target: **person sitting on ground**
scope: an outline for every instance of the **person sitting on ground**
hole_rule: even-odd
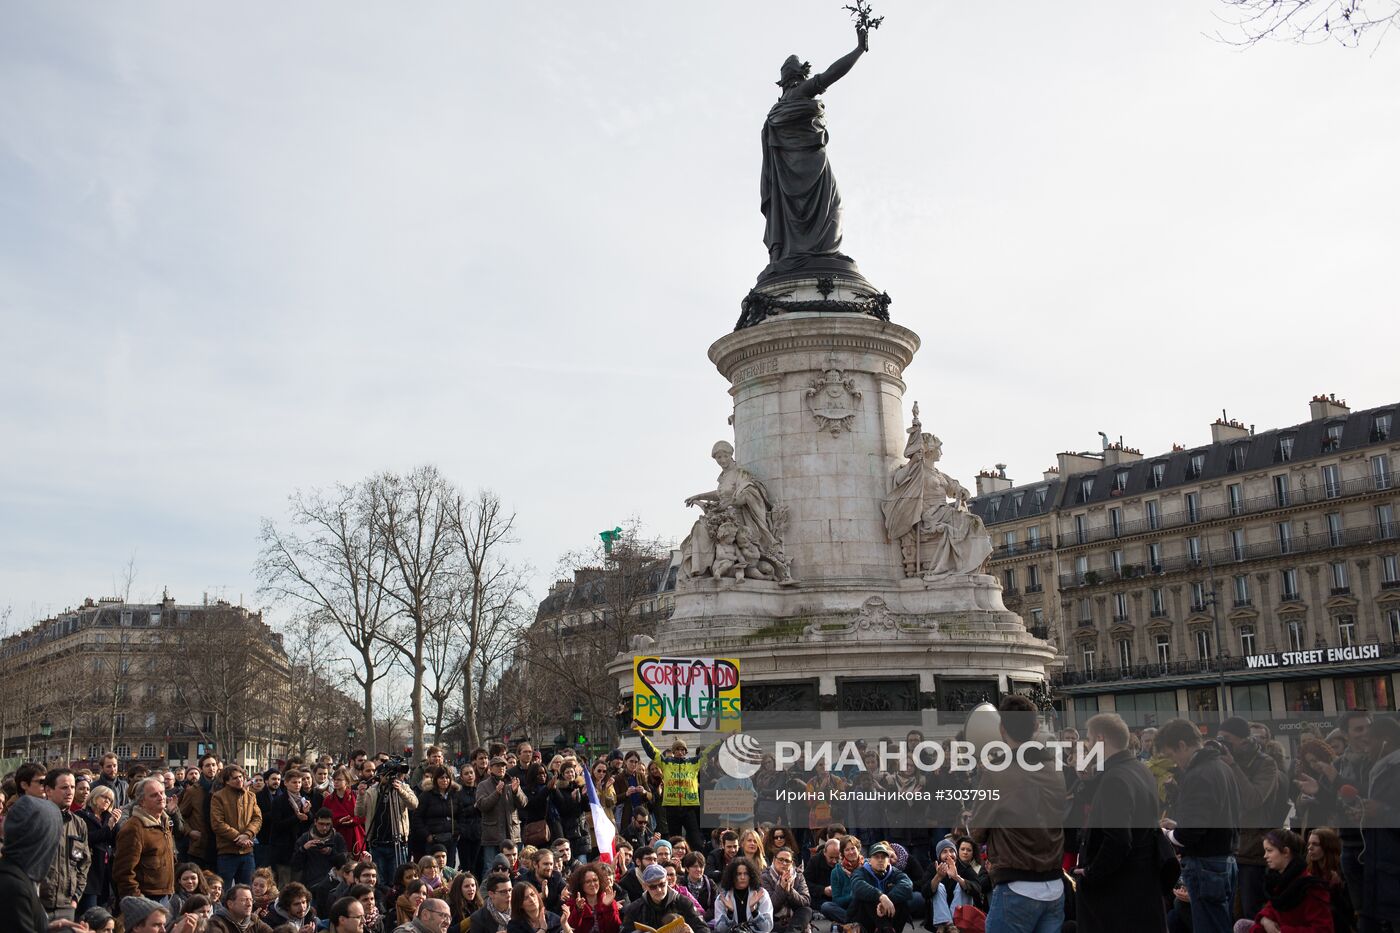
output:
[[[718,892],[718,885],[705,873],[706,859],[702,853],[693,851],[687,853],[681,861],[682,874],[681,883],[700,906],[702,916],[712,916],[714,900]]]
[[[658,865],[652,864],[647,866],[642,875],[643,895],[628,904],[624,912],[621,933],[634,933],[639,925],[658,929],[665,925],[667,916],[674,914],[681,918],[690,928],[693,933],[709,933],[706,924],[695,911],[689,900],[668,889],[665,869]]]
[[[517,882],[512,890],[511,897],[511,918],[506,928],[507,933],[561,933],[563,928],[561,916],[547,910],[539,891],[528,882]]]
[[[1234,933],[1278,933],[1282,930],[1319,931],[1332,929],[1332,914],[1327,881],[1309,873],[1302,840],[1296,833],[1286,829],[1275,829],[1264,834],[1263,845],[1266,868],[1264,883],[1266,902],[1253,919],[1241,919],[1234,924]]]
[[[806,933],[812,917],[811,899],[806,881],[797,864],[794,850],[786,847],[780,847],[772,851],[772,863],[769,868],[761,873],[762,884],[773,902],[775,930],[785,933]]]
[[[569,881],[566,897],[568,908],[568,926],[575,933],[619,933],[621,922],[621,910],[601,872],[596,865],[585,865],[575,870]]]
[[[854,835],[841,836],[837,842],[841,855],[840,860],[832,869],[830,875],[830,894],[826,900],[821,903],[819,908],[822,915],[838,924],[845,924],[851,919],[852,897],[852,886],[851,881],[856,872],[865,864],[860,839]]]
[[[871,847],[868,859],[852,877],[852,908],[850,915],[864,933],[872,933],[877,930],[891,929],[897,933],[910,921],[909,905],[913,895],[913,886],[908,876],[892,864],[893,851],[888,843],[881,841]]]
[[[712,925],[715,933],[725,933],[730,930],[746,929],[752,933],[771,933],[774,928],[773,901],[761,883],[759,870],[752,860],[740,854],[726,866],[720,885],[720,890],[716,897]]]
[[[263,919],[270,926],[275,928],[280,925],[290,923],[299,930],[310,923],[314,928],[318,921],[314,910],[311,905],[311,896],[309,890],[299,882],[292,882],[280,891],[276,901]]]
[[[511,918],[512,881],[506,873],[493,873],[487,877],[484,885],[486,893],[485,904],[468,917],[467,926],[471,933],[500,933],[505,930]]]
[[[252,889],[248,885],[236,884],[229,887],[224,893],[222,903],[218,905],[207,926],[208,933],[272,933],[272,929],[254,913],[254,901]]]

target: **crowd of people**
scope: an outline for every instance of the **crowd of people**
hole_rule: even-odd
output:
[[[1134,734],[1118,715],[1103,712],[1059,738],[1104,748],[1103,767],[1081,772],[1049,767],[1051,751],[1035,742],[1043,723],[1028,699],[1010,695],[1002,700],[1001,734],[1017,766],[977,773],[881,771],[872,752],[857,766],[801,774],[766,767],[751,780],[718,774],[706,747],[693,752],[682,738],[587,760],[574,751],[494,744],[451,758],[436,746],[412,764],[384,754],[288,761],[258,774],[208,755],[182,773],[129,767],[107,754],[96,771],[25,764],[4,780],[0,828],[0,930],[153,933],[448,933],[647,933],[902,933],[910,924],[931,931],[1167,931],[1276,933],[1386,931],[1400,916],[1400,816],[1400,720],[1346,713],[1336,734],[1304,738],[1291,765],[1264,725],[1227,717],[1213,735],[1183,718]],[[971,805],[941,802],[908,812],[872,809],[809,793],[804,803],[777,804],[776,786],[812,791],[850,788],[977,787],[982,799]],[[755,807],[719,819],[701,812],[701,788],[752,790]],[[614,826],[594,827],[592,798]]]

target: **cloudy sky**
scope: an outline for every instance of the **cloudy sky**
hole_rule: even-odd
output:
[[[134,554],[137,596],[256,598],[252,572],[259,519],[280,516],[287,493],[432,461],[468,490],[490,486],[519,512],[518,558],[535,566],[541,593],[560,554],[635,514],[657,535],[680,538],[691,519],[681,500],[712,485],[711,442],[727,434],[728,394],[704,351],[730,328],[764,257],[758,200],[759,130],[783,57],[795,51],[821,68],[853,45],[841,2],[273,4],[11,2],[0,8],[0,601],[20,622],[109,591]],[[1361,408],[1395,400],[1400,195],[1400,38],[1371,51],[1267,44],[1244,52],[1212,40],[1220,7],[1210,0],[1164,4],[886,1],[871,53],[828,96],[832,162],[846,202],[846,248],[893,298],[892,316],[924,337],[908,385],[963,481],[999,460],[1018,481],[1036,477],[1058,450],[1096,448],[1100,429],[1151,452],[1204,441],[1219,410],[1262,428],[1304,420],[1309,395],[1334,391]]]

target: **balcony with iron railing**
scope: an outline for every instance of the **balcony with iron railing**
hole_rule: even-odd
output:
[[[1186,571],[1200,570],[1213,563],[1218,571],[1243,562],[1288,556],[1296,556],[1341,548],[1400,540],[1394,524],[1380,525],[1369,524],[1337,533],[1326,532],[1294,537],[1284,546],[1275,540],[1250,544],[1238,548],[1231,546],[1212,550],[1201,557],[1183,556],[1165,559],[1156,566],[1126,564],[1119,570],[1089,570],[1083,573],[1066,573],[1059,576],[1060,591],[1082,587],[1089,587]]]
[[[1378,476],[1374,474],[1335,483],[1323,483],[1291,491],[1285,495],[1273,494],[1161,514],[1157,517],[1098,524],[1056,535],[1057,547],[1069,548],[1229,518],[1260,514],[1297,506],[1334,501],[1348,497],[1389,490],[1394,487],[1393,475],[1386,473]],[[994,559],[1002,555],[994,554]]]
[[[1019,542],[999,545],[994,548],[991,560],[1000,560],[1015,556],[1018,556],[1051,550],[1053,546],[1053,538],[1048,535],[1033,541]]]

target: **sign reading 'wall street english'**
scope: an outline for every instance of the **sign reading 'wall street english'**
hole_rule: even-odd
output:
[[[1272,668],[1379,659],[1380,655],[1380,644],[1326,648],[1303,651],[1295,651],[1247,656],[1245,660],[1247,669]]]

